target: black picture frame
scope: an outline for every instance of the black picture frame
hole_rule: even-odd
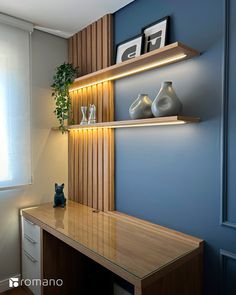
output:
[[[117,45],[116,48],[115,64],[126,61],[126,60],[130,60],[136,57],[141,55],[143,52],[143,34],[139,34],[122,42]],[[138,45],[138,47],[134,48],[135,41],[136,41],[136,45]],[[126,50],[130,49],[128,48],[132,48],[130,52]],[[123,54],[126,52],[126,55]],[[127,49],[126,47],[125,45],[127,45]]]
[[[169,41],[169,32],[170,16],[166,16],[166,17],[160,19],[142,28],[143,42],[143,53],[146,53],[157,49],[163,47],[167,45]],[[153,44],[152,40],[153,40],[156,39],[156,42]],[[152,36],[152,39],[150,39],[149,40],[150,36]],[[165,28],[161,30],[161,34],[160,31],[161,28]],[[151,34],[151,32],[153,28],[153,32]],[[154,32],[157,31],[156,33]]]

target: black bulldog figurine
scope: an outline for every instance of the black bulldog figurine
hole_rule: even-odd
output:
[[[63,188],[64,190],[64,183],[61,185],[57,185],[59,184],[55,183],[55,188],[54,203],[53,207],[56,208],[54,207],[61,206],[63,208],[65,207],[66,203],[66,199],[64,195]]]

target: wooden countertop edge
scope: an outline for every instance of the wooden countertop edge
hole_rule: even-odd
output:
[[[168,273],[176,269],[185,263],[189,261],[198,255],[203,255],[203,247],[201,247],[191,251],[185,255],[166,265],[151,274],[150,274],[143,279],[141,283],[142,287],[143,288],[144,288],[156,281],[167,274]]]
[[[135,224],[140,227],[145,228],[151,231],[160,233],[168,236],[172,236],[174,238],[185,241],[187,243],[192,244],[198,247],[202,248],[204,244],[204,240],[185,234],[165,227],[146,221],[126,214],[116,211],[108,211],[104,214],[118,218],[121,220],[124,220],[131,223]]]
[[[22,212],[23,217],[25,217],[30,221],[41,227],[41,228],[54,236],[64,242],[78,251],[111,271],[129,282],[134,285],[141,288],[141,284],[142,278],[139,278],[122,268],[117,265],[116,264],[111,262],[107,259],[96,253],[84,246],[51,227],[46,224],[35,218],[25,211]]]

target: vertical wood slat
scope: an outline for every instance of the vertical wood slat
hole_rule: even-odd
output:
[[[73,51],[73,37],[70,37],[68,41],[68,57],[69,63],[72,63],[73,59],[72,61]]]
[[[82,32],[82,45],[81,43],[82,49],[82,56],[81,71],[82,75],[88,74],[87,73],[87,40],[86,36],[87,37],[86,33],[87,33],[86,29],[83,29]]]
[[[97,70],[99,70],[103,68],[103,63],[102,61],[103,57],[102,53],[103,51],[103,45],[102,47],[103,43],[102,43],[103,38],[102,23],[102,19],[99,19],[97,22]]]
[[[84,130],[82,134],[83,134],[83,203],[84,205],[88,205],[88,130]]]
[[[78,59],[77,44],[77,35],[75,34],[72,38],[72,44],[73,48],[72,51],[72,62],[75,67],[79,66],[78,65]]]
[[[92,25],[92,46],[91,44],[92,50],[92,72],[95,72],[97,69],[97,52],[96,48],[97,44],[97,24],[95,21]]]
[[[78,202],[100,210],[114,210],[114,131],[109,129],[104,130],[86,130],[69,133],[69,198]],[[69,39],[69,60],[74,66],[78,66],[80,75],[84,75],[111,65],[113,60],[113,48],[112,15],[107,15],[102,18],[81,31]],[[104,82],[97,85],[81,89],[71,93],[74,124],[79,124],[82,118],[81,109],[81,105],[89,107],[89,104],[95,104],[97,109],[97,122],[110,121],[114,119],[114,97],[113,82]]]
[[[97,103],[98,101],[97,106],[97,122],[102,122],[103,120],[103,84],[101,83],[97,85]]]
[[[97,130],[98,136],[98,208],[99,210],[103,210],[103,173],[103,129],[99,129]]]
[[[109,33],[108,44],[109,48],[108,53],[109,58],[108,62],[108,66],[112,65],[114,61],[114,39],[113,35],[114,37],[113,26],[113,16],[110,14],[108,14],[108,35]]]
[[[108,67],[109,63],[109,53],[108,55],[109,47],[108,41],[109,39],[109,33],[108,18],[106,14],[102,19],[102,68],[104,68]]]
[[[109,129],[104,129],[103,132],[104,147],[103,150],[103,162],[104,166],[103,175],[103,185],[104,191],[103,189],[104,205],[104,210],[107,211],[109,210],[109,167]]]
[[[74,198],[74,131],[70,133],[68,141],[68,154],[69,152],[68,159],[69,163],[68,176],[68,198],[73,200]]]
[[[93,145],[92,138],[92,131],[90,130],[87,131],[88,143],[88,181],[87,179],[88,185],[88,193],[87,191],[88,196],[87,205],[91,207],[92,207],[93,203],[92,186],[93,173],[92,172],[92,164],[93,160],[92,155],[92,143]],[[90,106],[88,105],[92,104],[92,87],[87,87],[87,105]]]
[[[87,73],[91,73],[92,71],[92,45],[91,47],[92,42],[91,37],[92,39],[92,25],[91,25],[86,28],[87,50],[86,49],[87,57],[86,55],[87,66]]]
[[[81,67],[82,63],[82,33],[81,31],[77,33],[77,55],[78,55],[77,59],[77,63],[79,74],[79,76],[82,75]]]
[[[79,193],[78,197],[79,203],[83,204],[83,172],[84,168],[83,161],[84,156],[83,137],[84,134],[80,129],[77,135],[77,140],[79,140],[79,151],[77,151],[79,154],[79,179],[75,180],[75,181],[78,186],[78,193]],[[70,137],[70,134],[69,135]]]
[[[115,166],[114,168],[115,158],[114,135],[114,131],[113,129],[109,129],[110,134],[109,137],[109,144],[108,142],[109,148],[109,187],[109,206],[108,210],[115,210],[115,205],[114,192],[115,174]]]
[[[98,209],[98,133],[96,130],[92,130],[93,136],[93,156],[92,154],[93,160],[93,168],[92,166],[93,172],[93,181],[92,179],[93,184],[93,188],[92,192],[93,198],[93,203],[92,207]]]
[[[73,200],[77,202],[79,201],[79,197],[78,199],[79,193],[79,189],[78,185],[76,185],[77,180],[78,182],[79,176],[79,162],[80,146],[78,138],[78,131],[75,131],[74,138],[74,186],[74,191]]]

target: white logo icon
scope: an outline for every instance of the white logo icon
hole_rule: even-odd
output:
[[[12,287],[10,288],[14,287],[18,287],[19,285],[19,278],[10,278],[9,281],[9,287]]]

